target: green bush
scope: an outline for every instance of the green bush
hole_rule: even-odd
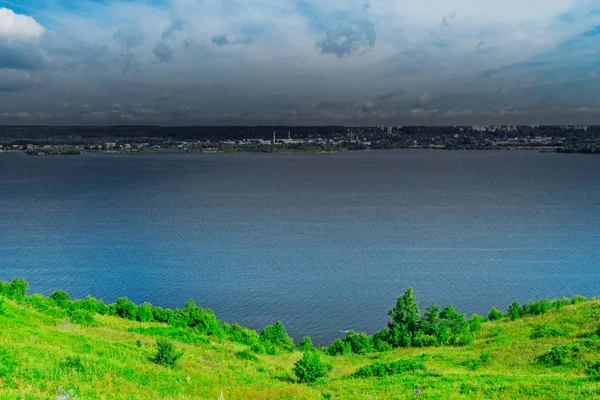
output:
[[[4,315],[6,312],[6,301],[2,298],[0,298],[0,315]]]
[[[298,347],[301,351],[310,351],[314,350],[314,348],[311,337],[309,336],[304,336],[300,341]]]
[[[331,356],[348,355],[352,353],[352,349],[350,345],[346,342],[343,341],[338,338],[327,348],[326,353]]]
[[[112,305],[112,307],[114,314],[122,318],[133,320],[136,320],[137,312],[138,307],[126,297],[121,298],[117,299],[116,303]]]
[[[244,350],[236,353],[235,354],[236,357],[244,360],[255,361],[259,360],[258,359],[258,357],[257,357],[249,351],[248,350]]]
[[[482,325],[485,320],[485,318],[476,314],[473,314],[469,320],[467,321],[466,328],[470,333],[476,333],[480,332],[481,328]]]
[[[232,341],[238,343],[250,346],[253,346],[258,343],[260,338],[257,332],[246,328],[242,327],[236,323],[230,324],[223,324],[223,329],[228,338]]]
[[[9,292],[10,284],[6,282],[2,281],[0,281],[0,295],[7,297],[9,297]]]
[[[380,338],[374,336],[373,340],[374,346],[375,351],[380,352],[384,352],[389,351],[393,349],[391,345],[385,341]]]
[[[18,366],[18,363],[15,356],[13,352],[5,348],[0,347],[0,378],[2,378],[6,384],[11,385],[14,378],[14,375]]]
[[[515,320],[521,317],[522,313],[522,307],[520,303],[515,301],[509,306],[508,311],[507,313],[511,320]]]
[[[164,309],[160,307],[155,306],[154,305],[152,309],[153,319],[158,322],[168,323],[169,320],[173,314],[173,311],[169,309]]]
[[[293,339],[289,337],[282,322],[279,321],[273,325],[268,326],[264,329],[260,335],[260,339],[267,348],[271,345],[277,348],[285,350],[290,352],[295,349],[295,345]]]
[[[488,315],[488,319],[491,321],[495,321],[500,320],[504,317],[504,314],[500,311],[495,308],[492,308]]]
[[[171,342],[164,340],[160,340],[156,342],[157,349],[157,353],[151,358],[151,361],[157,364],[168,367],[174,367],[179,359],[183,356],[183,352],[177,351],[175,347]]]
[[[70,316],[70,320],[75,323],[80,324],[86,326],[91,326],[95,324],[95,321],[92,314],[86,310],[78,309],[80,310],[75,310]]]
[[[590,377],[591,380],[596,381],[600,381],[600,361],[596,361],[596,362],[587,368],[586,371]]]
[[[26,295],[29,287],[28,283],[24,280],[19,278],[14,278],[9,286],[8,290],[8,294],[10,298],[17,300],[22,300]]]
[[[542,364],[549,367],[556,366],[570,366],[575,364],[575,360],[574,355],[575,352],[572,346],[562,345],[556,345],[551,348],[549,352],[542,355],[538,357],[538,361]]]
[[[431,335],[428,335],[421,332],[417,332],[412,342],[412,345],[416,347],[430,347],[437,346],[438,344],[438,340],[435,336]]]
[[[176,311],[176,313],[179,319],[183,321],[185,325],[191,328],[195,328],[209,335],[220,335],[221,331],[221,323],[210,309],[199,308],[193,300],[189,300],[184,306],[184,308]],[[173,319],[174,325],[176,326],[180,323],[175,319]],[[171,323],[170,319],[169,323]]]
[[[64,360],[60,362],[59,366],[62,370],[76,372],[80,373],[85,372],[85,368],[79,356],[67,356]]]
[[[574,304],[579,304],[584,302],[588,300],[583,296],[577,295],[576,295],[572,298],[571,303],[571,304],[576,305]]]
[[[547,323],[534,326],[532,332],[530,336],[533,339],[541,338],[558,337],[569,337],[569,332],[564,329],[556,327],[555,325]]]
[[[91,313],[96,313],[104,315],[109,314],[111,308],[100,299],[96,299],[89,294],[85,299],[75,300],[70,303],[69,308],[72,311],[79,309],[87,311]]]
[[[145,302],[137,308],[137,310],[136,319],[141,322],[149,322],[154,321],[152,306],[149,302]]]
[[[391,321],[388,325],[391,334],[386,341],[394,347],[408,347],[412,344],[412,339],[415,335],[421,322],[419,306],[412,288],[408,288],[402,296],[397,297],[397,301],[394,307],[388,311],[388,315],[391,317]]]
[[[377,362],[361,368],[351,375],[353,378],[359,378],[380,377],[400,374],[413,371],[426,370],[426,368],[420,361],[412,360],[402,360],[385,364]]]
[[[315,381],[319,378],[327,376],[332,367],[322,362],[318,353],[316,352],[305,352],[302,359],[301,359],[294,364],[293,371],[299,382],[306,383]]]
[[[357,334],[352,331],[348,332],[346,338],[342,341],[345,343],[351,348],[352,353],[361,355],[371,353],[373,350],[373,344],[372,340],[369,336],[364,333]]]
[[[251,345],[251,350],[256,353],[259,354],[267,354],[267,351],[265,347],[262,343],[257,343],[252,346]]]
[[[483,366],[484,366],[488,365],[491,358],[491,357],[490,353],[485,352],[480,354],[479,358],[466,361],[462,364],[471,370],[476,370]]]
[[[536,302],[532,301],[527,305],[524,305],[522,310],[524,314],[535,315],[539,315],[544,313],[550,310],[552,306],[552,302],[547,299],[543,299]]]
[[[49,299],[55,302],[58,306],[62,308],[66,308],[71,302],[71,299],[69,295],[65,292],[61,290],[56,290],[53,294],[49,296]]]

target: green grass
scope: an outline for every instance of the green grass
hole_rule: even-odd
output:
[[[82,399],[218,399],[221,391],[226,399],[414,399],[413,389],[421,388],[421,399],[600,399],[600,381],[591,377],[600,358],[600,341],[597,335],[600,322],[600,301],[592,300],[512,321],[508,319],[484,323],[471,344],[463,347],[439,347],[398,349],[386,352],[332,357],[319,350],[321,360],[334,367],[328,376],[310,384],[297,383],[292,370],[295,362],[303,357],[300,351],[270,355],[255,354],[248,346],[234,343],[222,337],[207,336],[159,323],[142,323],[111,316],[93,314],[93,323],[78,324],[66,312],[44,301],[16,301],[0,297],[3,301],[0,313],[0,399],[55,399],[59,387],[72,391]],[[184,354],[175,367],[164,367],[150,361],[156,353],[156,342],[167,338]],[[362,378],[355,375],[359,369],[371,365],[404,365],[403,360],[423,364],[425,369],[397,368],[390,375]],[[561,358],[556,364],[541,361],[555,356],[558,351]],[[559,350],[546,357],[554,347]]]

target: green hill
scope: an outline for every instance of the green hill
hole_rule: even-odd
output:
[[[319,372],[328,375],[310,383],[300,383],[294,371],[295,363],[303,357],[303,352],[293,348],[281,324],[268,327],[262,335],[238,326],[223,324],[212,313],[190,302],[181,310],[163,310],[148,304],[137,306],[123,299],[110,306],[92,298],[72,302],[65,293],[59,291],[47,299],[39,295],[25,296],[27,289],[20,280],[12,284],[0,283],[0,399],[82,399],[416,399],[523,399],[536,398],[559,399],[600,399],[600,300],[577,297],[573,300],[552,303],[535,315],[487,321],[468,331],[468,340],[453,340],[454,345],[388,349],[363,335],[356,335],[344,342],[337,342],[343,355],[331,356],[335,349],[308,350],[306,361],[316,363],[316,357],[324,364]],[[167,349],[157,358],[157,343],[166,340],[176,348],[173,354]],[[182,353],[174,366],[169,366],[169,356]],[[299,366],[296,370],[316,372]]]

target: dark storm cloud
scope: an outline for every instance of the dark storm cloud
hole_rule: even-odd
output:
[[[31,87],[37,83],[34,76],[30,73],[22,70],[0,69],[0,92],[17,92],[25,90]]]
[[[386,93],[379,95],[378,95],[374,98],[377,100],[388,100],[392,98],[396,97],[403,94],[404,92],[404,90],[403,89],[399,89],[391,92]]]
[[[212,43],[215,45],[219,47],[222,47],[229,44],[229,41],[226,35],[216,35],[212,37]]]
[[[357,53],[364,53],[372,49],[375,45],[377,34],[374,25],[366,20],[352,24],[340,25],[333,29],[326,32],[325,36],[316,43],[316,47],[320,49],[323,54],[332,54],[340,58]]]
[[[41,53],[35,47],[23,44],[16,43],[12,44],[4,43],[0,43],[0,68],[6,68],[24,70],[38,70],[44,65],[44,59]]]
[[[161,62],[165,63],[169,63],[172,59],[174,55],[174,51],[173,50],[170,46],[166,44],[161,42],[162,43],[159,43],[153,48],[153,52],[156,58]]]
[[[118,43],[125,49],[129,50],[139,46],[144,43],[144,34],[136,27],[129,27],[127,28],[120,28],[113,36],[114,40]]]
[[[172,37],[178,32],[182,31],[185,25],[185,21],[181,20],[174,20],[166,30],[162,32],[162,35],[163,41]]]

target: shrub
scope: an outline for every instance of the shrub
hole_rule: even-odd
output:
[[[585,297],[578,295],[576,295],[572,298],[571,303],[573,305],[585,302],[587,300]]]
[[[553,301],[551,307],[556,310],[559,310],[563,308],[563,307],[571,304],[571,300],[567,298],[562,298],[564,299],[560,299]]]
[[[0,295],[8,297],[9,295],[9,290],[10,284],[6,282],[2,281],[0,281]]]
[[[149,303],[145,302],[137,308],[137,313],[136,317],[138,321],[143,322],[150,322],[154,320],[152,309],[153,306]]]
[[[4,315],[6,312],[6,303],[4,299],[2,298],[0,298],[0,315]]]
[[[502,319],[504,316],[504,314],[500,311],[495,308],[492,308],[488,315],[488,319],[491,321],[494,321]]]
[[[252,351],[258,354],[266,354],[267,352],[267,351],[264,345],[260,343],[255,343],[251,348]]]
[[[416,347],[430,347],[438,345],[438,339],[434,336],[432,335],[428,335],[421,332],[418,332],[415,336],[413,340],[412,345]]]
[[[292,351],[296,348],[292,338],[288,336],[288,335],[282,322],[279,321],[273,325],[267,326],[260,335],[260,339],[263,343],[268,344],[287,351]]]
[[[8,295],[13,299],[18,300],[22,300],[26,295],[29,287],[28,283],[24,280],[19,278],[14,278],[9,286],[8,291]]]
[[[479,358],[466,361],[462,364],[471,370],[476,370],[483,366],[484,366],[488,365],[491,358],[491,357],[490,353],[485,352],[480,354]]]
[[[252,346],[258,343],[260,338],[257,332],[246,328],[242,327],[236,323],[229,325],[225,323],[223,329],[231,341],[245,345]]]
[[[522,313],[522,307],[519,302],[514,301],[509,307],[507,313],[511,320],[515,320],[521,317]]]
[[[375,351],[382,352],[388,351],[392,350],[392,346],[388,343],[380,338],[378,338],[374,337],[373,342]]]
[[[561,329],[551,324],[546,323],[539,325],[535,325],[530,336],[533,339],[541,338],[558,337],[568,337],[569,333],[565,329]]]
[[[70,296],[65,292],[61,290],[57,290],[53,294],[49,296],[49,299],[53,301],[60,307],[64,308],[70,304],[71,300]]]
[[[459,334],[461,335],[454,336],[451,338],[450,343],[451,344],[458,346],[466,346],[473,343],[474,340],[472,336],[468,334]]]
[[[470,333],[478,333],[481,329],[482,324],[485,320],[485,318],[476,314],[473,314],[469,320],[467,321],[466,328]]]
[[[185,304],[183,309],[177,311],[178,316],[188,327],[195,328],[207,334],[212,335],[219,334],[221,330],[221,323],[210,309],[199,308],[193,300],[190,300]]]
[[[72,322],[86,326],[90,326],[95,324],[95,322],[92,314],[86,310],[83,310],[79,309],[81,310],[76,310],[70,315],[70,319]]]
[[[310,351],[314,350],[314,348],[311,337],[309,336],[304,336],[300,341],[298,347],[300,350],[305,351]]]
[[[556,366],[566,366],[575,364],[574,356],[574,352],[572,346],[560,345],[556,345],[551,348],[549,352],[542,355],[538,357],[538,361],[544,365],[549,367]]]
[[[355,334],[352,330],[346,334],[348,336],[342,341],[350,346],[351,350],[354,354],[361,354],[359,355],[370,353],[373,351],[373,344],[372,340],[369,336],[364,333]]]
[[[81,361],[80,357],[76,356],[67,356],[64,360],[60,362],[59,367],[64,370],[77,372],[80,373],[85,371],[85,368]]]
[[[257,357],[249,351],[247,350],[243,350],[245,351],[241,351],[234,354],[238,358],[251,361],[257,361],[258,359],[258,357]]]
[[[348,343],[343,341],[338,338],[327,348],[326,353],[331,356],[347,355],[352,353],[352,349]]]
[[[385,364],[377,362],[361,368],[351,375],[353,378],[359,378],[380,377],[400,374],[413,371],[422,370],[426,370],[426,368],[420,361],[412,360],[402,360]]]
[[[547,299],[543,299],[536,302],[532,301],[526,306],[523,306],[523,313],[533,315],[539,315],[544,313],[551,309],[552,303]]]
[[[4,382],[10,385],[14,377],[14,374],[18,366],[17,361],[13,353],[6,348],[0,347],[0,378],[3,378]]]
[[[600,361],[596,361],[596,362],[587,368],[586,371],[590,377],[591,380],[596,381],[600,381]]]
[[[332,367],[322,362],[318,353],[316,352],[305,352],[303,358],[296,362],[294,366],[293,371],[299,382],[306,383],[315,381],[319,378],[327,376],[328,372],[332,369]]]
[[[119,316],[119,317],[132,320],[136,320],[137,310],[137,306],[133,302],[129,301],[127,297],[123,297],[118,299],[112,307],[114,311],[115,315]]]
[[[177,351],[175,347],[171,342],[164,340],[160,340],[156,342],[157,348],[157,352],[151,359],[151,361],[157,364],[168,367],[174,367],[179,359],[183,356],[183,352]]]
[[[102,300],[96,299],[89,294],[85,299],[77,300],[71,302],[69,308],[73,311],[78,309],[85,310],[91,313],[96,313],[104,315],[109,314],[111,308],[105,304]]]
[[[153,318],[154,320],[159,322],[168,323],[169,320],[173,313],[173,311],[169,309],[164,309],[160,307],[154,306],[153,306],[152,310]]]

